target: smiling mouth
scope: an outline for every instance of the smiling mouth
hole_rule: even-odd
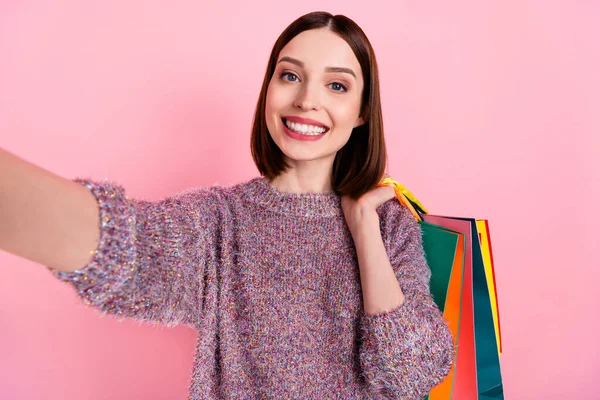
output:
[[[302,124],[291,122],[284,118],[281,119],[285,127],[291,130],[296,133],[303,135],[314,136],[318,136],[327,133],[330,129],[326,127],[312,125],[306,124]]]

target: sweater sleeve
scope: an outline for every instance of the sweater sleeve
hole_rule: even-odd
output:
[[[405,297],[404,303],[395,309],[385,313],[372,316],[367,314],[362,309],[361,320],[361,345],[359,355],[362,373],[370,392],[378,398],[401,399],[421,399],[449,373],[454,359],[454,347],[452,335],[442,313],[434,302],[430,293],[429,283],[431,271],[427,264],[424,254],[421,229],[410,212],[395,199],[384,203],[380,216],[382,235],[388,256]]]
[[[100,235],[99,242],[88,265],[72,272],[60,271],[47,266],[57,278],[72,285],[84,303],[110,315],[172,326],[180,324],[196,326],[203,307],[202,293],[206,290],[205,267],[212,257],[214,244],[215,214],[211,209],[215,203],[208,188],[190,189],[173,196],[154,202],[129,198],[122,186],[108,181],[98,182],[77,178],[72,180],[87,187],[98,202],[100,218]]]

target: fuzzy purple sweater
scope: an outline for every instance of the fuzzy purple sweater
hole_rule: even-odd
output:
[[[189,399],[419,399],[444,378],[451,368],[454,354],[453,340],[447,324],[432,299],[429,290],[430,271],[425,261],[420,228],[408,210],[394,198],[378,208],[382,237],[390,260],[405,297],[405,303],[393,310],[373,317],[364,313],[356,251],[342,212],[340,197],[333,193],[292,194],[277,191],[266,178],[258,178],[230,187],[215,186],[190,189],[156,202],[129,198],[121,185],[112,182],[75,178],[75,182],[86,186],[97,199],[101,216],[99,245],[88,265],[71,273],[50,269],[58,278],[73,285],[85,303],[109,314],[172,326],[183,324],[197,328],[198,336]]]

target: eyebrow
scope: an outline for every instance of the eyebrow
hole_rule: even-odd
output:
[[[335,72],[346,73],[352,75],[356,80],[356,76],[352,69],[343,67],[327,67],[325,68],[326,72]],[[301,61],[291,57],[285,56],[284,55],[276,64],[286,61],[296,65],[302,68],[304,68],[304,62]]]

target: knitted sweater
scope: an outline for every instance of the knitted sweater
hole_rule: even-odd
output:
[[[454,352],[452,336],[447,325],[429,292],[430,271],[425,261],[420,228],[410,213],[395,198],[377,208],[385,248],[406,300],[394,310],[372,316],[364,312],[356,251],[341,208],[341,198],[334,193],[285,193],[273,188],[267,178],[261,177],[229,187],[216,186],[189,189],[155,202],[129,198],[117,183],[76,178],[75,182],[86,186],[97,199],[101,216],[99,245],[88,265],[73,272],[52,271],[59,279],[71,283],[86,304],[108,314],[171,326],[182,324],[194,327],[198,334],[189,399],[419,399],[444,378],[451,368]]]

